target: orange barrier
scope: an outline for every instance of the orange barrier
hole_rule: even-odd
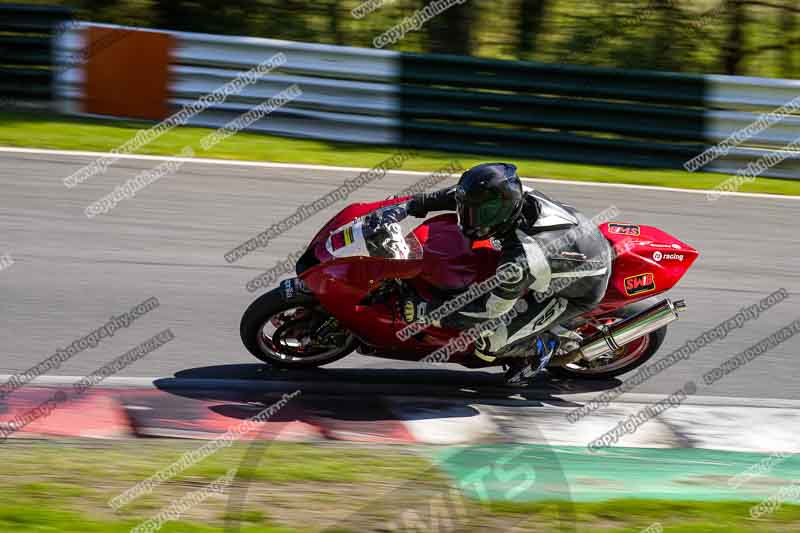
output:
[[[169,70],[170,56],[174,47],[174,37],[167,33],[125,28],[108,28],[92,26],[85,31],[86,55],[84,95],[84,112],[118,117],[160,120],[169,116]]]

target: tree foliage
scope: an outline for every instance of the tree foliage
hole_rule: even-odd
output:
[[[616,67],[765,76],[798,77],[800,67],[798,59],[800,3],[796,0],[467,0],[460,5],[450,0],[453,5],[391,47],[396,50],[446,53]],[[65,0],[59,3],[74,6],[80,19],[176,30],[263,37],[368,47],[377,36],[432,3],[449,0],[372,0],[382,4],[365,16],[356,19],[350,12],[365,0],[142,0]]]

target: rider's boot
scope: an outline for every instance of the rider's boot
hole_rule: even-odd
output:
[[[519,357],[509,358],[508,368],[505,374],[505,381],[506,385],[516,387],[526,387],[537,374],[548,365],[553,355],[558,348],[559,344],[558,337],[549,333],[543,333],[533,341],[533,354],[523,357]]]

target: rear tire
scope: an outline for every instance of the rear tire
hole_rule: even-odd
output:
[[[357,347],[358,342],[354,335],[350,334],[344,344],[339,348],[318,354],[311,355],[307,358],[291,356],[276,350],[271,340],[264,335],[264,328],[271,324],[273,318],[294,309],[315,310],[323,310],[312,294],[299,293],[290,298],[286,298],[282,289],[278,287],[256,299],[247,309],[243,315],[240,324],[240,337],[247,350],[258,359],[275,367],[293,369],[318,367],[338,360],[350,354]]]
[[[595,368],[590,371],[581,371],[572,365],[565,367],[552,367],[547,370],[552,374],[564,378],[591,380],[606,380],[631,371],[642,365],[652,358],[660,348],[666,338],[667,327],[665,326],[640,339],[622,347],[629,350],[636,344],[641,342],[647,344],[639,347],[642,353],[638,354],[630,363],[605,371]],[[636,314],[650,307],[653,303],[637,302],[626,307],[614,316],[625,318]]]

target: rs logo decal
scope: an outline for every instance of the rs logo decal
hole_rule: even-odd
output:
[[[624,279],[625,293],[630,296],[632,296],[643,293],[654,291],[656,287],[653,273],[646,273],[629,277]]]

